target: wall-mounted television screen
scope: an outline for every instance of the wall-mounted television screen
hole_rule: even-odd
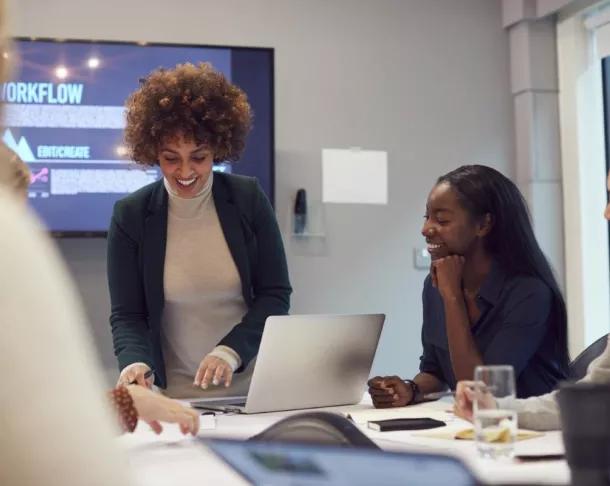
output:
[[[143,168],[126,159],[123,141],[124,103],[129,94],[138,87],[140,79],[159,67],[171,68],[180,63],[208,62],[246,92],[254,113],[253,129],[250,133],[242,159],[235,164],[219,163],[213,169],[256,177],[272,202],[274,197],[273,50],[265,48],[203,46],[38,39],[16,39],[17,68],[12,80],[1,85],[0,98],[5,104],[5,123],[1,140],[28,164],[32,174],[28,197],[30,204],[53,234],[71,236],[104,235],[107,230],[115,201],[160,177],[158,168]]]

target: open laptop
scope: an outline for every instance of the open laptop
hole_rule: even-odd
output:
[[[272,316],[267,319],[248,394],[243,397],[202,399],[191,402],[193,407],[202,409],[241,413],[255,413],[346,405],[357,403],[362,399],[385,318],[384,314],[362,314],[358,315],[308,315]]]
[[[453,486],[477,486],[482,484],[464,463],[456,457],[436,453],[408,452],[390,452],[358,447],[342,447],[323,445],[290,443],[284,442],[280,443],[199,439],[204,444],[253,485],[348,486],[367,486],[371,485],[398,486],[413,484],[420,486],[435,486],[441,484],[449,484]]]

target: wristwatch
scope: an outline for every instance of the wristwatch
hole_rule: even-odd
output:
[[[403,380],[405,384],[409,385],[412,391],[412,395],[410,400],[409,401],[406,405],[410,405],[414,402],[416,398],[420,393],[420,389],[417,383],[416,384],[413,380],[407,379],[408,380]]]

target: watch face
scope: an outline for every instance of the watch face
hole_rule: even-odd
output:
[[[411,389],[412,393],[412,394],[411,398],[407,404],[408,405],[412,404],[415,400],[417,396],[420,392],[419,387],[413,380],[407,379],[408,380],[404,380],[405,384],[409,385]]]

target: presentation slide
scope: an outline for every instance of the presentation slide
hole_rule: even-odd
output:
[[[107,230],[115,201],[147,184],[159,180],[160,172],[157,167],[141,167],[126,159],[126,150],[123,140],[125,100],[138,86],[141,79],[159,67],[171,68],[179,63],[209,62],[234,83],[234,71],[246,82],[242,87],[248,95],[256,115],[256,107],[262,107],[263,114],[256,128],[269,136],[258,139],[250,137],[243,164],[219,163],[214,170],[257,176],[269,198],[273,201],[272,51],[208,47],[63,41],[17,40],[16,45],[19,69],[11,81],[0,86],[0,98],[5,104],[5,126],[2,136],[3,142],[28,164],[32,175],[28,197],[30,203],[50,230],[57,233],[103,233]],[[267,86],[247,82],[261,72]]]

